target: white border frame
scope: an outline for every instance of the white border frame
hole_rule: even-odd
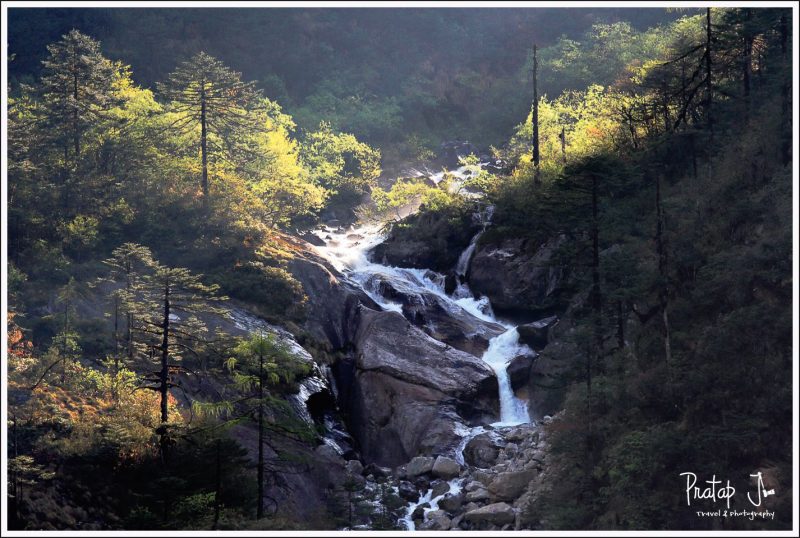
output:
[[[712,1],[708,2],[686,1],[635,1],[629,2],[565,1],[438,1],[336,1],[332,2],[310,1],[173,1],[8,1],[2,3],[2,130],[2,242],[1,255],[3,332],[0,338],[2,345],[2,426],[4,434],[1,438],[2,466],[0,470],[0,530],[4,536],[62,536],[67,537],[90,536],[249,536],[385,536],[403,534],[418,536],[498,536],[497,531],[206,531],[9,531],[7,527],[7,406],[6,393],[7,363],[5,356],[7,345],[7,207],[7,102],[8,8],[44,8],[48,7],[121,8],[197,7],[242,8],[339,8],[343,7],[378,8],[519,8],[549,7],[576,8],[586,7],[603,8],[648,8],[681,7],[692,8],[719,7],[779,7],[792,9],[793,77],[793,244],[793,429],[793,510],[791,531],[508,531],[500,534],[511,536],[710,536],[745,536],[757,533],[761,536],[798,536],[798,417],[798,351],[800,347],[800,325],[798,321],[800,264],[798,260],[798,236],[800,213],[798,173],[798,48],[798,3],[793,1]]]

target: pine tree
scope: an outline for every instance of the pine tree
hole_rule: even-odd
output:
[[[266,429],[281,430],[291,435],[303,435],[304,432],[290,424],[267,423],[267,415],[275,417],[277,409],[275,406],[277,402],[269,389],[281,383],[290,383],[300,374],[308,373],[309,366],[297,358],[288,347],[270,334],[266,335],[260,334],[243,341],[235,348],[233,357],[228,360],[226,365],[234,374],[235,383],[241,391],[250,392],[253,412],[256,418],[258,433],[257,482],[258,489],[256,509],[257,519],[264,518],[265,478],[266,466],[265,459]]]
[[[135,348],[133,334],[133,328],[135,324],[134,315],[137,309],[136,300],[136,292],[142,283],[142,278],[147,268],[152,267],[154,262],[151,252],[147,247],[134,243],[125,243],[112,251],[112,257],[103,262],[109,267],[109,274],[104,280],[121,283],[122,287],[115,290],[111,295],[114,305],[113,320],[114,328],[113,332],[115,347],[115,367],[119,369],[120,341],[120,316],[124,316],[125,320],[124,334],[125,354],[129,361],[134,358]]]
[[[150,337],[149,345],[154,359],[157,352],[159,368],[152,379],[155,383],[154,389],[160,393],[161,424],[168,423],[168,390],[174,387],[173,374],[182,368],[177,362],[186,353],[198,355],[197,345],[206,343],[206,326],[196,315],[202,313],[223,315],[225,310],[213,304],[226,298],[217,295],[218,285],[206,285],[201,282],[201,275],[193,274],[186,268],[171,268],[152,262],[152,273],[145,275],[138,290],[140,294],[138,324],[133,330]]]
[[[73,29],[59,41],[48,46],[49,57],[43,61],[43,72],[41,77],[40,94],[42,113],[41,129],[48,134],[49,143],[63,152],[62,172],[63,202],[65,209],[69,207],[72,187],[70,183],[70,169],[76,167],[81,156],[83,135],[101,120],[104,112],[114,106],[113,85],[117,66],[102,55],[99,42]]]
[[[207,201],[209,192],[208,163],[210,148],[221,151],[225,148],[211,140],[210,136],[215,134],[225,144],[226,137],[230,131],[246,129],[252,126],[253,122],[247,111],[257,105],[260,95],[253,82],[242,82],[240,73],[231,70],[218,60],[204,52],[200,52],[192,58],[178,66],[168,77],[167,82],[157,84],[164,97],[172,102],[171,110],[179,114],[181,118],[172,127],[184,132],[200,127],[200,141],[202,176],[201,184],[204,200]]]

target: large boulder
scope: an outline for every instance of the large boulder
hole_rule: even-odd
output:
[[[470,155],[481,155],[480,150],[474,145],[468,141],[456,141],[446,141],[441,143],[437,156],[436,162],[449,169],[454,169],[460,166],[460,160]]]
[[[458,477],[461,472],[461,467],[454,459],[439,455],[436,459],[431,470],[435,476],[445,479],[450,479]]]
[[[371,259],[382,264],[400,267],[410,267],[433,270],[444,273],[454,268],[462,252],[466,249],[475,233],[480,230],[480,225],[475,223],[470,212],[458,210],[450,210],[442,212],[421,212],[404,219],[403,226],[394,226],[385,241],[374,247],[370,254]]]
[[[354,340],[355,354],[349,398],[345,405],[351,419],[350,424],[366,461],[394,467],[419,454],[443,453],[455,446],[460,438],[454,427],[459,420],[459,413],[475,420],[484,420],[497,411],[497,385],[492,370],[479,358],[432,339],[396,312],[379,312],[364,308],[359,315],[359,327]]]
[[[471,510],[465,514],[465,520],[471,523],[482,524],[486,523],[499,526],[507,524],[514,523],[515,519],[515,512],[512,506],[504,502],[499,502]]]
[[[520,342],[523,343],[536,350],[541,350],[548,344],[551,330],[558,321],[558,316],[551,316],[540,320],[518,326],[517,329],[520,336]]]
[[[311,250],[305,242],[295,240],[297,249],[288,263],[289,270],[302,286],[308,301],[304,326],[315,338],[330,345],[332,349],[337,350],[347,347],[354,337],[358,326],[358,312],[364,306],[375,309],[379,309],[378,305],[361,290],[344,280],[339,272],[326,260]]]
[[[531,368],[535,361],[537,355],[535,354],[526,354],[520,355],[512,359],[508,364],[506,368],[512,388],[515,391],[527,385],[529,381]]]
[[[499,324],[485,321],[476,317],[462,308],[454,308],[453,303],[432,291],[419,291],[425,288],[423,280],[427,275],[422,275],[420,271],[411,269],[398,269],[392,274],[375,274],[364,280],[364,285],[374,293],[401,305],[404,317],[435,339],[477,356],[481,356],[486,350],[491,339],[506,330]],[[438,275],[432,274],[428,278],[435,279]]]
[[[411,482],[405,481],[401,481],[398,485],[398,495],[403,499],[410,502],[415,502],[419,499],[420,495],[418,490]]]
[[[560,238],[550,240],[534,249],[525,239],[513,238],[493,242],[479,243],[471,260],[468,273],[470,287],[475,293],[487,296],[496,310],[511,312],[534,313],[540,312],[553,308],[557,305],[557,293],[564,278],[565,270],[558,262],[555,253],[564,240]]]
[[[574,343],[559,339],[550,343],[537,357],[530,368],[528,385],[529,407],[531,418],[538,421],[546,415],[552,415],[562,409],[566,391],[564,380],[576,366],[576,362],[582,356],[581,352]]]
[[[450,513],[455,513],[461,508],[465,501],[465,493],[463,492],[453,494],[448,494],[444,496],[439,500],[438,504],[439,508],[446,511]]]
[[[502,472],[497,474],[489,485],[488,490],[494,500],[513,501],[520,497],[526,490],[537,473],[535,469],[528,469],[523,471],[513,472]]]
[[[465,462],[471,466],[485,469],[494,465],[499,455],[499,451],[505,444],[502,438],[493,432],[486,432],[476,436],[469,441],[466,445],[463,452]]]
[[[412,478],[423,474],[430,473],[434,466],[434,458],[423,456],[414,457],[408,464],[406,472],[407,476]]]
[[[425,521],[418,527],[419,530],[440,531],[449,530],[451,527],[451,520],[443,510],[434,510],[427,513],[425,517]]]

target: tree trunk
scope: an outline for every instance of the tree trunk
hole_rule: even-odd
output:
[[[257,516],[258,521],[263,518],[264,477],[264,418],[263,399],[264,395],[263,386],[263,379],[264,373],[263,369],[264,361],[263,353],[259,350],[259,397],[258,420],[258,456],[257,481],[258,483]]]
[[[213,531],[217,529],[220,515],[221,501],[221,486],[222,482],[221,465],[221,440],[217,438],[216,443],[215,476],[216,480],[215,486],[214,509],[214,515],[212,527]]]
[[[62,198],[63,209],[68,212],[71,201],[71,191],[69,164],[69,143],[65,138],[64,143],[64,162],[62,170],[62,183],[63,187]]]
[[[534,43],[533,50],[533,100],[532,123],[532,138],[534,173],[534,180],[536,184],[540,184],[540,157],[539,134],[538,101],[537,75],[538,70],[537,47]]]
[[[591,301],[593,314],[594,332],[594,341],[590,355],[590,359],[587,365],[587,389],[591,394],[591,383],[593,363],[591,356],[596,357],[601,357],[602,339],[601,314],[602,304],[600,286],[600,277],[599,268],[600,264],[599,253],[599,228],[598,205],[598,179],[596,175],[592,175],[592,226],[591,230],[592,242],[592,280]]]
[[[161,409],[161,422],[164,423],[168,422],[168,410],[169,366],[168,362],[169,358],[169,341],[170,319],[170,286],[168,280],[164,288],[164,311],[162,329],[162,342],[160,347],[161,355],[160,385],[159,389],[161,397],[160,405]]]
[[[562,160],[563,164],[566,165],[567,161],[566,150],[565,131],[565,127],[562,126],[560,137]]]
[[[73,140],[76,163],[80,155],[80,132],[79,125],[78,102],[78,74],[76,71],[73,75],[73,97],[74,101],[73,118]]]
[[[205,83],[202,81],[200,94],[201,102],[201,149],[202,171],[202,184],[201,184],[204,200],[204,204],[207,203],[208,193],[209,195],[208,182],[207,153],[207,121],[206,106]]]
[[[706,74],[706,103],[707,125],[708,130],[713,136],[714,126],[712,112],[712,104],[713,100],[712,93],[713,89],[712,82],[712,61],[711,57],[712,41],[711,10],[709,6],[706,11],[706,48],[705,52]]]
[[[20,520],[19,507],[19,498],[20,492],[18,476],[16,472],[13,472],[11,478],[13,497],[13,503],[10,512],[12,514],[15,528],[18,526]],[[13,456],[15,459],[18,455],[18,443],[17,420],[16,414],[12,412],[12,427],[13,449]]]
[[[66,301],[64,308],[64,320],[62,340],[61,344],[62,362],[62,371],[61,380],[62,384],[65,383],[68,363],[67,343],[69,328],[69,301]]]
[[[663,235],[664,221],[663,210],[661,200],[661,177],[658,173],[656,176],[656,204],[657,216],[656,239],[656,245],[658,257],[658,267],[660,280],[659,289],[659,300],[662,313],[663,331],[665,358],[665,362],[669,372],[671,361],[670,329],[668,314],[669,301],[668,297],[667,276],[667,258]]]
[[[743,41],[742,64],[742,86],[745,114],[745,120],[749,118],[750,104],[750,86],[752,58],[753,39],[749,25],[752,14],[751,9],[744,9],[745,17],[745,24]]]
[[[129,306],[126,312],[126,337],[127,355],[129,360],[132,360],[134,356],[133,331],[132,329],[133,317]],[[132,287],[131,275],[133,268],[131,263],[126,263],[125,267],[126,273],[126,290],[130,296],[130,291]]]

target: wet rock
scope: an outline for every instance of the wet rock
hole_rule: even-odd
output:
[[[308,243],[315,246],[325,246],[325,241],[317,235],[311,232],[305,232],[299,235],[299,237]]]
[[[489,468],[496,462],[498,457],[500,448],[502,448],[503,444],[502,440],[497,436],[489,431],[476,436],[468,442],[463,452],[465,461],[469,465],[480,468]]]
[[[407,470],[406,472],[408,477],[415,477],[432,471],[434,464],[434,458],[425,456],[416,456],[407,465]]]
[[[463,488],[465,492],[470,492],[486,487],[481,483],[477,481],[472,481],[468,483]]]
[[[430,487],[430,481],[426,477],[422,476],[417,476],[413,481],[414,484],[418,491],[423,492],[427,491]]]
[[[470,214],[456,214],[446,212],[424,212],[409,216],[404,221],[405,227],[394,226],[385,241],[375,247],[370,254],[370,259],[397,267],[412,267],[433,270],[444,274],[455,266],[461,253],[469,244],[473,236],[480,228],[473,222]]]
[[[466,494],[465,499],[468,502],[477,502],[489,499],[490,495],[487,489],[483,488],[480,488]]]
[[[458,286],[459,282],[458,283],[458,278],[452,271],[447,273],[445,278],[444,285],[444,289],[446,294],[451,295],[455,291]]]
[[[518,442],[526,440],[529,437],[536,433],[532,432],[531,428],[525,426],[523,427],[518,427],[509,431],[504,433],[504,437],[507,442]]]
[[[364,469],[364,472],[371,474],[376,477],[381,478],[385,478],[391,476],[392,472],[390,468],[386,467],[379,466],[373,463],[369,463]]]
[[[441,455],[436,458],[432,468],[432,471],[435,476],[445,479],[450,479],[458,477],[461,472],[461,466],[453,459]]]
[[[477,508],[466,513],[464,517],[466,521],[478,524],[486,523],[496,525],[503,525],[513,523],[515,519],[515,513],[513,508],[505,502],[500,502]]]
[[[322,444],[315,448],[314,452],[315,464],[319,478],[325,485],[325,487],[334,488],[341,487],[349,477],[345,468],[345,462],[337,452],[330,446],[326,444]]]
[[[464,158],[470,155],[478,155],[481,153],[478,148],[468,141],[446,141],[441,143],[437,157],[437,162],[449,169],[454,169],[460,166],[460,159]]]
[[[437,530],[442,531],[451,529],[451,520],[443,510],[433,510],[435,511],[428,512],[426,521],[419,525],[418,530]]]
[[[382,465],[394,466],[406,461],[414,454],[444,452],[456,444],[460,438],[453,428],[453,423],[459,419],[456,407],[462,414],[465,408],[480,417],[492,414],[497,405],[497,384],[491,369],[479,358],[432,339],[395,312],[380,312],[364,309],[360,313],[359,329],[355,338],[356,356],[345,408],[351,418],[352,432],[366,461]],[[409,467],[408,476],[416,476]]]
[[[530,354],[520,355],[512,359],[507,366],[507,370],[511,384],[513,390],[517,390],[527,385],[530,377],[530,371],[535,359],[536,355],[537,354]]]
[[[544,415],[551,415],[562,409],[566,390],[563,383],[563,378],[577,366],[576,361],[580,355],[580,351],[574,343],[565,341],[559,338],[548,345],[539,355],[531,367],[529,383],[529,408],[531,416],[534,420],[541,420]]]
[[[424,518],[425,510],[426,508],[430,508],[430,503],[424,503],[416,507],[412,514],[411,519],[415,521],[417,520],[421,520]]]
[[[419,492],[415,486],[411,483],[407,481],[401,481],[398,485],[398,494],[401,498],[410,502],[416,502],[419,498]]]
[[[432,490],[432,498],[438,497],[448,492],[450,488],[449,484],[445,481],[440,480],[436,480],[431,484]]]
[[[472,474],[473,478],[484,486],[488,486],[489,482],[490,484],[494,476],[490,473],[485,471],[477,471]]]
[[[495,310],[535,313],[555,306],[557,292],[564,278],[565,270],[556,261],[556,251],[564,239],[552,239],[534,249],[523,240],[515,238],[489,243],[479,243],[471,260],[469,274],[469,283],[472,290],[476,293],[488,296]]]
[[[453,513],[459,510],[463,504],[466,496],[463,492],[455,494],[448,494],[443,497],[440,500],[438,504],[441,509],[451,513]]]
[[[408,478],[407,477],[407,465],[403,465],[397,466],[394,471],[394,476],[400,479]]]
[[[357,474],[347,473],[343,484],[347,489],[351,488],[357,490],[361,490],[365,488],[367,483],[367,478],[361,475]]]
[[[402,304],[402,313],[404,317],[427,334],[439,341],[479,357],[485,352],[491,339],[506,330],[501,325],[477,318],[465,310],[453,307],[451,302],[431,291],[419,291],[419,276],[412,272],[399,270],[411,283],[398,278],[394,275],[376,274],[369,277],[364,285],[386,299]],[[435,275],[430,279],[431,272],[427,272],[429,279],[435,281],[441,279],[441,275]]]
[[[362,464],[357,460],[348,460],[345,466],[348,472],[354,475],[362,475],[364,472],[364,468]]]
[[[551,330],[558,322],[557,316],[552,316],[534,322],[518,326],[518,330],[521,342],[536,350],[542,350],[548,343]]]
[[[537,474],[535,468],[516,472],[502,472],[497,474],[487,488],[493,499],[512,501],[520,497],[526,490],[529,484]]]

